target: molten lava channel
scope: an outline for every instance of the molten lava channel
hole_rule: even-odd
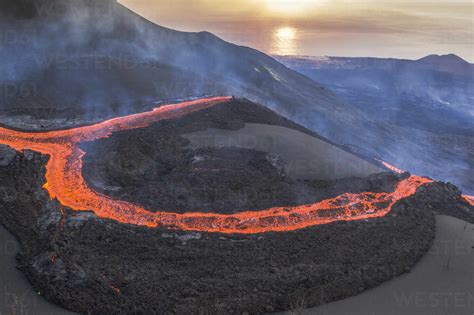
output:
[[[467,202],[472,206],[474,206],[474,196],[463,195],[463,197],[466,201]]]
[[[249,234],[290,231],[337,221],[350,221],[382,217],[388,214],[396,202],[414,194],[419,187],[432,181],[424,177],[412,176],[399,182],[392,193],[381,193],[367,192],[356,194],[347,193],[312,204],[289,207],[278,207],[257,211],[245,211],[233,214],[201,213],[186,213],[182,214],[160,211],[154,213],[132,203],[113,199],[89,188],[82,175],[82,159],[85,153],[78,148],[78,143],[109,137],[113,132],[141,128],[163,120],[178,118],[197,111],[213,107],[221,103],[229,101],[232,97],[214,97],[163,106],[148,112],[116,118],[93,125],[66,130],[37,133],[29,133],[0,128],[0,143],[5,144],[19,151],[27,149],[50,155],[46,167],[46,182],[44,186],[52,199],[56,199],[64,206],[76,211],[93,211],[98,217],[115,220],[122,223],[142,226],[206,232]]]

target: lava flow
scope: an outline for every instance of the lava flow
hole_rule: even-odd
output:
[[[463,195],[463,197],[470,205],[474,206],[474,196]]]
[[[246,211],[233,214],[201,213],[186,213],[182,214],[160,211],[153,213],[135,204],[110,198],[89,188],[82,175],[82,159],[85,153],[78,148],[77,143],[109,137],[113,132],[141,128],[162,120],[178,118],[193,112],[212,107],[224,102],[230,101],[231,97],[214,97],[163,106],[148,112],[113,119],[93,125],[66,130],[37,133],[29,133],[0,128],[0,144],[5,144],[19,151],[28,149],[49,155],[49,160],[46,166],[46,182],[44,186],[52,199],[57,199],[62,205],[76,211],[93,211],[98,217],[115,220],[122,223],[151,227],[159,227],[182,230],[225,233],[250,234],[289,231],[336,221],[348,221],[382,217],[388,214],[396,202],[414,194],[419,187],[432,181],[424,177],[412,176],[399,182],[392,193],[380,193],[366,192],[358,194],[345,193],[339,196],[312,204],[289,207],[279,207],[256,211]]]
[[[396,173],[401,174],[405,173],[406,172],[384,161],[377,159],[375,159],[379,162],[385,167],[390,170]],[[472,206],[474,206],[474,196],[464,195],[462,195],[462,198],[468,203]]]
[[[377,159],[376,160],[381,163],[382,163],[383,166],[392,171],[395,173],[402,174],[406,172],[402,170],[384,161]]]

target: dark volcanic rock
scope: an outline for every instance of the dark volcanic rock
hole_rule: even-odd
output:
[[[471,223],[474,223],[474,207],[469,204],[461,195],[461,191],[455,186],[449,183],[446,184],[441,182],[435,182],[420,188],[418,193],[419,199],[422,202],[435,214],[452,216]]]
[[[77,225],[76,215],[67,212],[64,224],[59,220],[52,220],[48,225],[39,223],[52,212],[59,213],[59,208],[40,188],[43,181],[43,158],[36,156],[34,160],[18,159],[19,165],[1,173],[2,186],[16,185],[21,197],[0,203],[1,222],[16,234],[21,242],[22,250],[19,259],[23,270],[38,291],[53,302],[82,313],[176,313],[180,314],[202,312],[213,314],[224,313],[239,314],[243,312],[258,313],[288,309],[302,301],[304,306],[315,305],[355,294],[409,270],[430,246],[434,231],[433,216],[413,197],[397,206],[392,216],[377,220],[354,222],[343,222],[287,233],[273,233],[252,236],[173,232],[125,225],[110,221],[90,218]]]
[[[449,185],[438,183],[427,186],[415,195],[398,203],[391,214],[381,219],[352,222],[342,222],[286,233],[271,233],[251,236],[180,232],[131,226],[96,218],[92,215],[71,212],[67,209],[62,217],[58,203],[49,200],[47,193],[41,189],[44,178],[45,157],[38,155],[29,160],[18,154],[10,165],[0,172],[0,191],[6,191],[15,186],[15,192],[3,194],[0,205],[0,222],[17,236],[21,244],[19,264],[37,291],[53,302],[82,313],[132,313],[159,314],[168,313],[187,314],[192,313],[223,314],[262,313],[316,305],[354,295],[410,270],[429,248],[433,239],[435,226],[432,212],[450,208],[451,214],[464,209],[459,193]]]
[[[0,145],[0,167],[4,167],[10,165],[11,161],[12,162],[16,155],[16,151],[4,145]]]

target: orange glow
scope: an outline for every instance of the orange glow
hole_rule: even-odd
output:
[[[163,106],[148,112],[113,119],[93,125],[66,130],[38,133],[26,133],[0,128],[0,143],[8,145],[17,150],[30,149],[50,156],[46,166],[46,183],[43,188],[48,190],[50,197],[57,200],[64,206],[76,211],[92,211],[100,218],[111,219],[122,223],[142,226],[206,232],[249,234],[290,231],[337,221],[350,221],[382,217],[388,214],[396,202],[414,194],[419,187],[432,181],[426,178],[413,176],[399,182],[393,193],[380,193],[366,192],[358,194],[345,193],[339,196],[312,204],[289,207],[277,207],[259,211],[245,211],[233,214],[199,213],[186,213],[182,214],[160,211],[153,213],[135,204],[110,198],[89,188],[82,175],[82,159],[85,153],[78,148],[77,143],[109,137],[115,131],[142,128],[162,120],[178,118],[197,111],[216,106],[221,103],[229,101],[232,97],[215,97]]]
[[[463,195],[463,198],[472,206],[474,206],[474,196]]]

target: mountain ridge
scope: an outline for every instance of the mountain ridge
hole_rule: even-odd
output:
[[[331,56],[275,56],[276,59],[281,61],[283,60],[304,63],[309,67],[316,68],[333,68],[336,64],[341,68],[354,68],[375,67],[389,69],[396,69],[400,67],[416,67],[467,76],[473,75],[474,68],[474,64],[469,62],[454,54],[440,55],[433,54],[417,59],[382,58],[378,57],[353,57]]]
[[[466,60],[455,54],[451,53],[451,54],[442,55],[436,54],[431,54],[421,58],[415,61],[432,62],[456,62],[465,64],[469,64],[473,65]]]

